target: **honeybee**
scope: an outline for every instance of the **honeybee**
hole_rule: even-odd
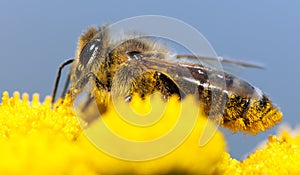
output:
[[[215,59],[213,58],[190,55],[170,55],[166,46],[147,37],[129,37],[115,41],[110,35],[110,28],[107,24],[97,28],[91,27],[85,33],[80,36],[76,54],[74,59],[68,60],[60,66],[51,98],[54,102],[61,71],[64,66],[72,64],[66,85],[64,89],[69,92],[74,100],[80,94],[88,83],[92,83],[89,100],[95,100],[101,113],[106,112],[108,103],[112,96],[121,97],[126,101],[130,101],[134,94],[139,94],[142,98],[156,92],[160,92],[166,100],[173,95],[178,95],[179,98],[183,98],[189,94],[194,94],[199,100],[205,114],[213,119],[220,118],[220,124],[231,129],[246,132],[256,133],[271,127],[281,121],[282,115],[280,111],[263,92],[249,83],[237,77],[223,71],[199,64],[188,62],[181,62],[173,61],[181,58],[194,59]],[[241,62],[224,60],[225,61],[242,66],[251,67],[256,67],[254,65]],[[71,85],[68,90],[69,81],[71,81]],[[64,90],[62,97],[66,92]]]

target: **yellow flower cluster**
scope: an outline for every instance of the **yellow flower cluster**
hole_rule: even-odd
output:
[[[44,103],[39,102],[38,95],[34,95],[31,103],[27,94],[23,95],[21,100],[17,92],[11,98],[5,91],[0,108],[0,174],[175,174],[211,174],[215,172],[225,150],[226,145],[222,134],[217,130],[214,124],[196,112],[197,118],[193,117],[198,108],[193,98],[188,98],[181,103],[172,98],[167,105],[156,98],[149,108],[143,108],[141,102],[133,100],[130,108],[127,104],[119,104],[117,109],[112,108],[104,115],[85,130],[81,128],[73,110],[71,102],[66,99],[51,107],[51,98],[46,98]],[[151,125],[139,127],[127,123],[120,119],[120,113],[133,114],[131,108],[137,109],[135,112],[143,114],[142,119],[150,117],[155,118]],[[160,118],[156,118],[157,113],[150,109],[160,108],[164,105],[163,113]],[[206,135],[210,139],[201,145],[201,136]],[[119,140],[114,139],[109,131],[123,138]],[[148,144],[156,140],[162,140],[159,145]],[[166,155],[158,152],[167,149]],[[139,152],[138,156],[129,154],[135,152]],[[121,142],[128,139],[130,144]],[[179,143],[178,135],[183,135]],[[143,143],[147,147],[138,147]],[[186,130],[191,131],[184,135]],[[170,150],[168,145],[174,147]],[[116,148],[110,151],[109,148]],[[164,137],[168,139],[164,142]]]
[[[224,174],[232,175],[239,174],[269,174],[276,175],[293,174],[297,175],[300,174],[300,134],[293,136],[287,131],[282,131],[279,136],[269,136],[268,141],[262,148],[249,155],[248,158],[240,162],[235,159],[231,159],[229,153],[224,153],[223,157],[223,161],[219,167],[221,169],[220,172],[224,172]]]
[[[44,102],[40,104],[38,95],[34,94],[30,103],[28,94],[23,94],[21,100],[19,93],[15,93],[11,98],[6,91],[2,97],[0,108],[0,174],[300,174],[300,135],[291,136],[290,131],[284,131],[278,136],[270,136],[264,147],[249,155],[247,159],[240,162],[236,159],[232,159],[225,149],[226,143],[220,131],[216,130],[215,124],[209,121],[197,111],[198,106],[194,99],[187,97],[182,103],[173,98],[166,104],[159,98],[153,98],[150,103],[134,98],[130,105],[121,103],[114,105],[103,115],[85,129],[81,128],[75,113],[72,109],[72,104],[67,98],[52,107],[51,98],[46,98]],[[137,122],[132,124],[131,119]]]

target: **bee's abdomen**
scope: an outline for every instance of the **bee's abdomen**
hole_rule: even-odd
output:
[[[238,131],[255,134],[261,131],[264,131],[269,128],[280,122],[282,118],[282,114],[276,106],[272,104],[271,100],[263,93],[257,88],[253,86],[247,82],[227,74],[220,76],[209,75],[211,78],[204,83],[199,84],[198,87],[199,98],[202,106],[206,115],[217,122],[235,132]],[[220,80],[218,80],[213,77],[219,77],[224,78],[222,84]]]
[[[233,131],[237,131],[239,130],[245,132],[249,132],[255,134],[261,131],[264,131],[269,128],[280,122],[282,118],[282,114],[277,107],[273,105],[271,101],[267,96],[263,94],[260,98],[248,97],[242,97],[237,95],[231,94],[228,98],[225,108],[222,122],[221,122],[223,126],[227,127]]]

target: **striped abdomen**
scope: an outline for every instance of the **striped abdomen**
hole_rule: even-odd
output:
[[[282,118],[282,114],[277,107],[273,105],[271,101],[262,91],[243,80],[226,73],[206,68],[207,67],[188,67],[194,79],[189,81],[196,81],[200,101],[206,115],[220,123],[222,125],[234,131],[240,131],[249,132],[255,134],[266,129],[271,127],[280,122]]]

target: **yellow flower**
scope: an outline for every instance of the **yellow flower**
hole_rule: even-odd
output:
[[[123,103],[116,103],[110,106],[109,110],[98,119],[90,125],[83,129],[80,125],[83,121],[75,117],[77,113],[72,110],[72,104],[69,98],[59,101],[52,108],[51,99],[47,97],[43,103],[39,102],[38,94],[34,94],[31,103],[27,94],[23,94],[22,100],[17,92],[11,98],[5,91],[0,108],[0,174],[175,174],[300,174],[300,134],[286,129],[280,132],[279,136],[269,136],[268,141],[264,146],[248,156],[245,160],[239,161],[230,157],[225,150],[226,144],[220,131],[216,130],[216,125],[204,117],[198,109],[198,105],[193,98],[189,97],[179,103],[174,97],[166,104],[158,96],[143,101],[134,97],[130,105]]]
[[[300,174],[300,133],[292,137],[290,131],[285,130],[280,132],[280,136],[269,136],[268,141],[263,148],[257,150],[253,153],[248,156],[249,157],[239,163],[236,159],[231,159],[229,153],[224,153],[223,158],[223,162],[219,166],[221,173],[223,170],[224,174],[230,175],[241,174],[276,174],[280,175],[287,174]]]
[[[11,98],[5,91],[0,108],[0,174],[166,174],[170,173],[193,174],[211,174],[215,172],[220,162],[226,146],[223,136],[216,128],[215,124],[209,121],[198,112],[198,106],[191,97],[180,103],[173,98],[166,105],[160,98],[154,98],[148,106],[134,97],[131,106],[122,103],[114,105],[99,119],[83,130],[80,125],[75,112],[71,109],[72,103],[67,99],[59,102],[52,108],[50,98],[46,98],[44,103],[40,103],[36,93],[30,103],[27,93],[20,99],[18,92]],[[125,121],[139,116],[139,123],[129,123]]]

